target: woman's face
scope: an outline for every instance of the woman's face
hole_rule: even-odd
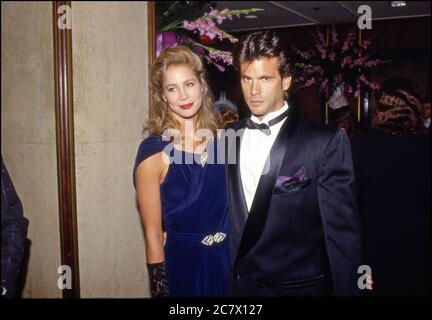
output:
[[[176,119],[181,122],[187,119],[191,119],[195,118],[202,104],[202,93],[203,89],[199,80],[192,69],[186,65],[170,65],[167,69],[163,77],[163,98],[168,104]]]

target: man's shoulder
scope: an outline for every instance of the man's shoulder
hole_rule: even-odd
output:
[[[341,133],[342,131],[338,129],[328,125],[313,122],[309,120],[304,119],[300,119],[298,123],[298,130],[302,131],[303,136],[313,139],[329,139],[335,135],[339,132]]]

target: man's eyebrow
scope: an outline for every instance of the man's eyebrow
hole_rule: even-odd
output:
[[[263,75],[261,76],[260,76],[256,79],[270,78],[274,78],[274,76],[272,75]],[[251,76],[244,74],[245,75],[241,75],[241,78],[252,78]]]

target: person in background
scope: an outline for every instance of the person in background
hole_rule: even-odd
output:
[[[21,272],[20,268],[24,257],[28,228],[29,223],[28,219],[23,216],[23,209],[22,204],[11,179],[1,156],[1,297],[12,298],[19,296],[20,292],[17,291],[19,277]]]
[[[328,102],[330,108],[329,119],[329,124],[334,127],[340,129],[346,133],[350,139],[359,132],[358,124],[357,123],[354,112],[350,106],[345,96],[342,91],[343,85],[336,88],[333,94],[330,98]]]
[[[239,115],[237,106],[232,102],[226,98],[226,94],[223,89],[220,93],[218,100],[214,102],[214,110],[218,118],[222,128],[224,128],[228,125],[239,120]]]
[[[424,133],[426,134],[430,134],[431,128],[430,123],[431,125],[431,105],[430,98],[424,98],[422,101],[422,106],[421,110],[422,114],[424,129]]]
[[[351,107],[347,105],[336,109],[331,109],[329,117],[329,123],[330,125],[340,129],[345,132],[351,140],[359,131],[358,125],[356,120],[355,115]]]
[[[362,222],[365,263],[371,267],[374,284],[373,295],[431,295],[431,285],[431,158],[430,137],[421,134],[423,123],[420,112],[421,105],[419,95],[415,85],[410,79],[396,77],[387,79],[376,94],[377,111],[372,120],[373,126],[370,132],[357,135],[351,141],[358,196],[357,201]]]

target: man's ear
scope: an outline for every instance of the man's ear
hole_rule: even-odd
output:
[[[282,79],[282,83],[283,89],[284,91],[288,90],[291,85],[291,83],[292,77],[290,76],[286,76],[288,77],[283,77]]]

